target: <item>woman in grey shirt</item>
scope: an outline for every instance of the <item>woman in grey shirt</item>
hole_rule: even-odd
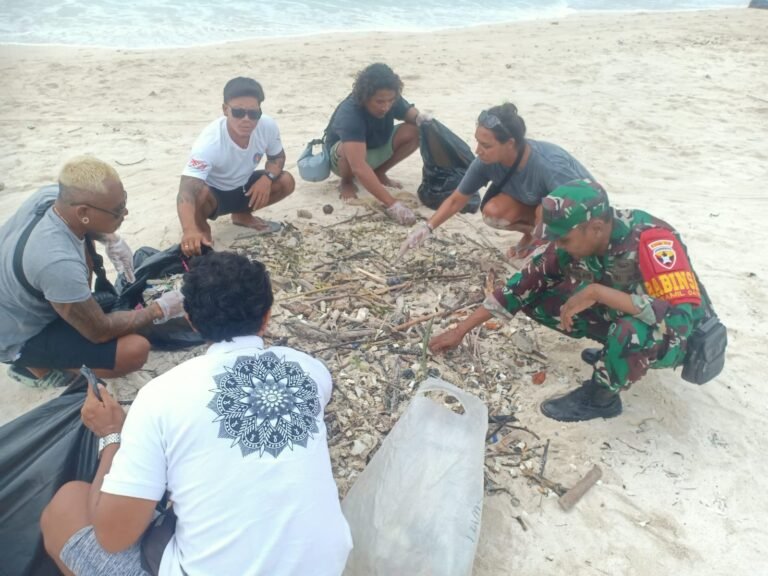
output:
[[[473,161],[458,187],[426,222],[421,222],[414,227],[401,247],[401,256],[409,249],[417,247],[440,225],[463,208],[475,192],[490,183],[482,203],[482,215],[485,223],[495,228],[523,233],[522,237],[516,246],[509,249],[509,258],[521,258],[527,256],[534,247],[533,231],[540,218],[539,207],[542,199],[560,185],[576,179],[592,178],[591,174],[565,150],[552,143],[526,139],[526,125],[513,103],[505,103],[482,112],[479,116],[475,133],[477,158]]]

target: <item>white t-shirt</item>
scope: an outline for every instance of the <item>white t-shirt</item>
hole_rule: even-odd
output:
[[[222,116],[207,126],[198,137],[194,144],[187,164],[181,174],[203,180],[210,186],[220,190],[232,190],[244,185],[265,155],[276,156],[283,150],[279,129],[274,119],[267,115],[262,115],[250,137],[248,147],[243,149],[233,141],[226,127],[227,116]]]
[[[332,475],[323,411],[332,393],[332,376],[321,362],[286,346],[264,349],[262,339],[254,335],[212,345],[206,354],[183,363],[148,383],[139,393],[130,410],[122,432],[122,444],[102,485],[104,493],[159,500],[168,488],[178,519],[175,533],[163,555],[159,576],[182,576],[181,565],[189,576],[205,575],[270,576],[340,576],[352,546],[351,535],[339,503],[337,488]]]

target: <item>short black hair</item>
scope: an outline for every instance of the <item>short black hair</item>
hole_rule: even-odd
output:
[[[183,286],[181,290],[184,297],[184,308],[192,324],[204,339],[216,342],[231,339],[238,336],[256,335],[261,329],[268,312],[272,307],[274,299],[269,275],[263,263],[232,252],[212,252],[192,259],[190,271],[185,274]]]
[[[245,77],[237,77],[228,81],[224,88],[223,95],[223,100],[225,104],[235,98],[248,96],[256,98],[260,104],[264,101],[265,97],[263,89],[259,82],[253,79]]]
[[[500,120],[503,127],[497,126],[491,129],[494,135],[499,142],[504,143],[510,139],[510,136],[514,140],[518,148],[522,146],[525,140],[526,132],[526,126],[524,120],[518,113],[517,107],[512,102],[507,102],[501,105],[493,107],[487,110],[487,113],[494,115]]]
[[[379,90],[391,90],[395,92],[398,97],[401,93],[403,88],[403,84],[399,76],[387,65],[383,63],[374,63],[361,70],[356,76],[352,92],[355,100],[358,104],[363,105]]]

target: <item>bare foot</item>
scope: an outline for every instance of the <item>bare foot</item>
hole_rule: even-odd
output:
[[[357,194],[358,190],[357,186],[353,180],[348,180],[342,179],[339,185],[340,198],[346,203],[358,198]]]
[[[377,176],[380,182],[383,186],[398,189],[402,189],[403,187],[399,181],[395,180],[389,178],[386,174],[376,173]]]
[[[231,216],[233,225],[247,227],[254,230],[259,234],[269,234],[274,233],[280,230],[281,226],[278,222],[268,221],[254,216],[250,213],[233,213]]]

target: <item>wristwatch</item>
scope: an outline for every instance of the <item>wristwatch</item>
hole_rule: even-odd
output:
[[[265,174],[267,177],[271,182],[275,182],[279,177],[280,176],[279,174],[275,174],[269,171],[266,171]]]
[[[121,433],[111,433],[100,438],[98,444],[98,457],[100,458],[102,451],[108,446],[112,444],[121,444]]]

